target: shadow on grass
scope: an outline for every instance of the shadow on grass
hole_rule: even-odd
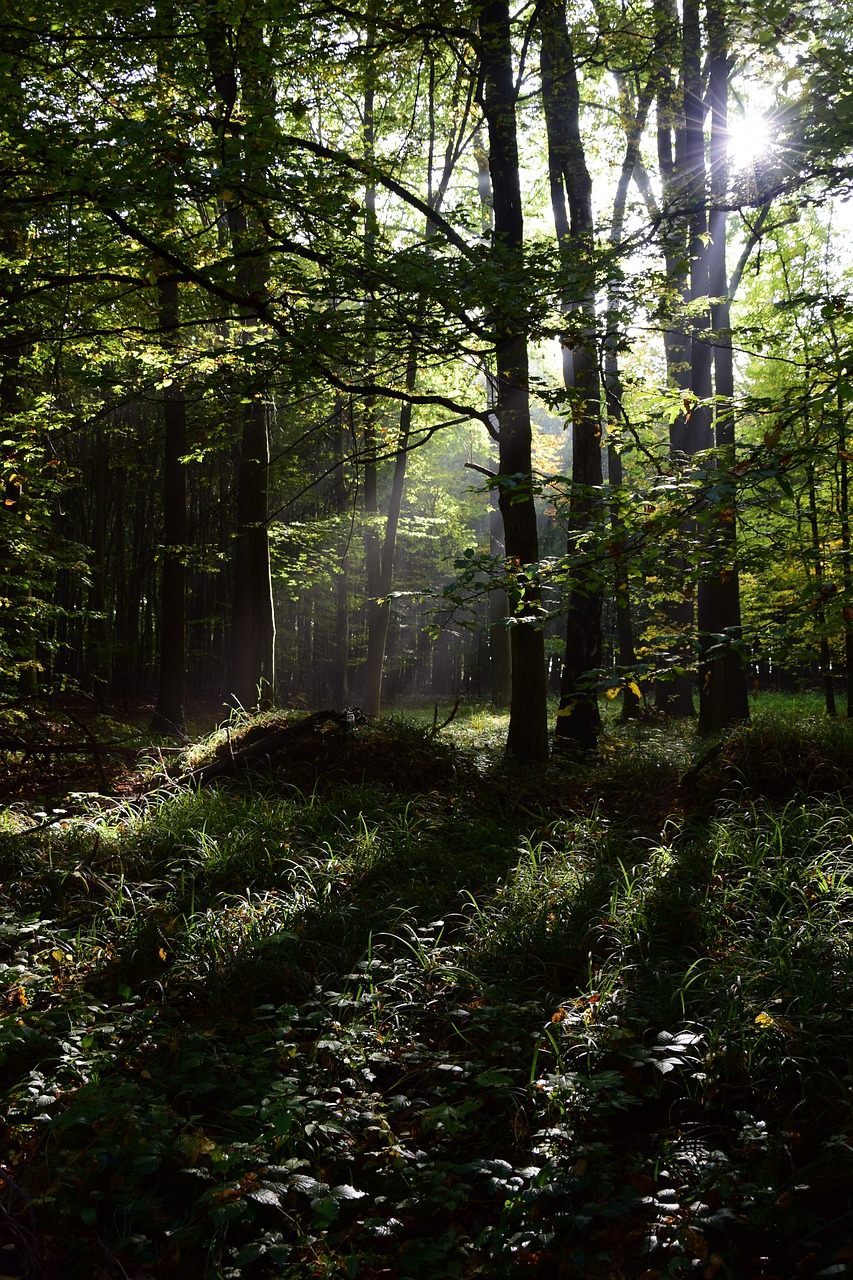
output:
[[[841,1266],[842,1213],[851,1046],[838,1011],[851,1005],[847,813],[827,802],[779,813],[747,804],[672,825],[662,841],[627,798],[677,786],[680,746],[649,764],[650,743],[621,745],[611,761],[513,776],[446,750],[435,768],[406,783],[400,734],[371,773],[296,790],[292,770],[168,798],[115,824],[82,824],[37,845],[33,837],[3,851],[18,888],[16,976],[2,1043],[9,1158],[68,1275],[250,1277],[490,1275],[653,1276],[709,1267],[714,1276],[771,1277]]]

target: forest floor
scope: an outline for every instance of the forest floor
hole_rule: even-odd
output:
[[[770,695],[757,702],[751,723],[712,744],[698,742],[692,724],[609,724],[594,758],[560,755],[545,767],[511,768],[502,757],[504,718],[470,707],[438,734],[428,712],[357,725],[280,714],[230,724],[179,751],[152,742],[140,727],[71,702],[9,713],[0,739],[0,1079],[0,1275],[53,1280],[351,1277],[390,1280],[533,1276],[586,1280],[651,1280],[688,1274],[734,1280],[850,1275],[853,1262],[853,727]]]

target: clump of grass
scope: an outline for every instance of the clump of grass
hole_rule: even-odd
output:
[[[750,796],[762,796],[772,801],[784,803],[792,797],[810,797],[841,793],[849,800],[853,797],[853,727],[849,722],[817,713],[793,718],[785,705],[765,699],[757,704],[748,723],[737,727],[727,736],[713,762],[704,772],[699,784],[704,795],[733,795],[745,790]]]

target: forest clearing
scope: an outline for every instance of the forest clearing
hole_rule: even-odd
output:
[[[709,750],[692,726],[608,722],[596,758],[557,755],[547,766],[510,766],[503,755],[505,716],[468,706],[437,736],[429,714],[343,728],[323,722],[247,772],[201,785],[169,783],[156,749],[131,776],[123,764],[113,794],[12,801],[0,828],[3,1019],[0,1052],[4,1109],[1,1237],[5,1274],[26,1277],[353,1277],[552,1276],[647,1280],[685,1274],[744,1280],[849,1274],[851,1259],[851,1009],[853,1005],[853,729],[823,716],[816,697],[758,700],[751,720]],[[238,749],[249,725],[238,720],[171,760],[174,775]]]

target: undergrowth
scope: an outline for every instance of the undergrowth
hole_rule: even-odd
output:
[[[597,758],[513,771],[501,759],[495,721],[471,712],[437,739],[426,726],[392,719],[267,762],[253,773],[201,789],[157,777],[158,789],[136,800],[79,802],[75,815],[7,810],[0,826],[0,1081],[4,1102],[1,1240],[9,1274],[45,1277],[348,1277],[437,1280],[447,1277],[779,1277],[847,1274],[851,1259],[851,1009],[853,1001],[851,730],[816,718],[797,725],[769,710],[709,750],[686,728],[610,725]],[[191,748],[185,767],[196,767],[222,748],[223,734]]]

